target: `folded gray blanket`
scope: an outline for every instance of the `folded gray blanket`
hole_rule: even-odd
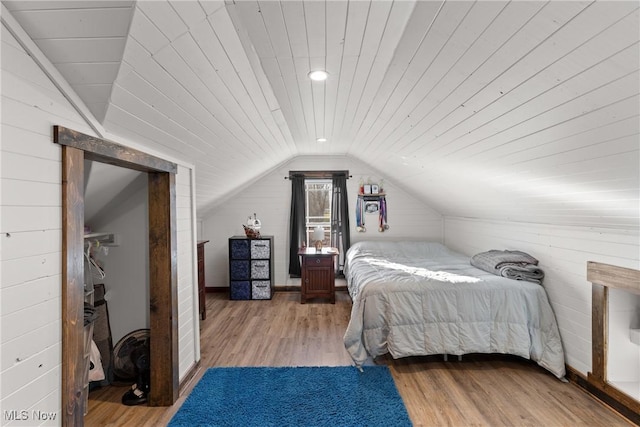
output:
[[[490,250],[490,251],[479,253],[473,256],[470,261],[471,265],[493,274],[517,280],[523,280],[541,284],[544,277],[544,271],[538,267],[538,260],[525,252],[504,250]]]

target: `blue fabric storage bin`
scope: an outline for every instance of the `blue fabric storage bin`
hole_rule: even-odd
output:
[[[249,281],[230,281],[230,300],[251,300],[251,286]]]
[[[250,278],[250,265],[248,260],[230,260],[230,280],[245,280]]]
[[[232,239],[230,247],[230,254],[232,259],[248,259],[250,252],[249,241],[245,239]]]

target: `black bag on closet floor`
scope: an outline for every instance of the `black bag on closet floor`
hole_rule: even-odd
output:
[[[94,324],[93,338],[99,350],[105,375],[105,379],[101,381],[91,382],[90,388],[108,385],[114,383],[113,366],[113,345],[109,319],[108,305],[104,298],[105,290],[104,284],[94,284],[94,306],[97,314],[97,318]]]

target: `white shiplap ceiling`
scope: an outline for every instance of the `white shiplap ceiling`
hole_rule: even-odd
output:
[[[367,163],[444,214],[548,223],[638,227],[640,214],[639,81],[639,3],[635,1],[232,1],[2,1],[9,11],[80,96],[107,131],[196,164],[198,210],[204,212],[255,178],[297,155],[348,155]],[[311,82],[306,75],[318,67],[330,72],[326,83]]]

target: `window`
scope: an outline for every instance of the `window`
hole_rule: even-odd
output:
[[[344,255],[350,246],[348,201],[346,181],[349,177],[348,171],[290,171],[287,178],[291,180],[291,203],[289,247],[289,274],[293,277],[300,277],[301,270],[300,265],[299,249],[302,243],[313,247],[313,229],[319,226],[323,228],[324,232],[323,246],[333,247],[337,248],[340,254],[336,266],[337,274],[342,271],[344,264]]]
[[[305,179],[305,210],[306,214],[305,223],[305,238],[307,246],[311,246],[315,243],[312,239],[313,230],[318,226],[323,227],[325,233],[323,241],[323,246],[330,246],[332,193],[333,194],[332,179]]]

